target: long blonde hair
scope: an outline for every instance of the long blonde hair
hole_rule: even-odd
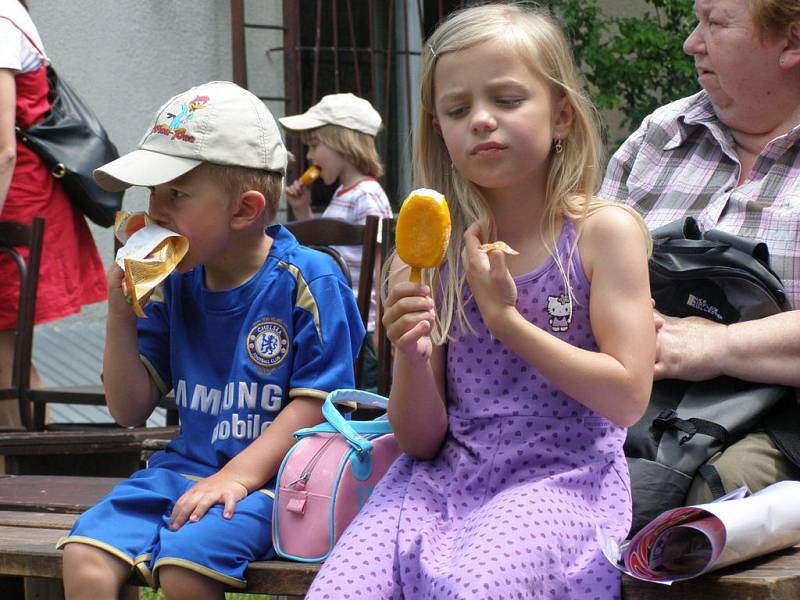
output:
[[[493,230],[493,218],[488,204],[478,189],[451,167],[451,161],[443,139],[433,128],[435,113],[434,68],[439,57],[489,41],[500,41],[516,52],[532,73],[550,84],[554,98],[564,97],[573,110],[573,121],[569,132],[562,140],[563,152],[551,152],[547,172],[544,211],[540,232],[550,253],[555,259],[571,296],[570,278],[556,250],[557,221],[562,218],[573,219],[578,227],[585,218],[607,204],[593,197],[600,181],[601,144],[596,110],[585,95],[569,43],[557,22],[545,10],[514,4],[501,5],[495,4],[464,9],[454,13],[434,31],[424,46],[421,70],[421,104],[414,146],[413,174],[415,186],[437,189],[448,198],[452,224],[451,242],[447,250],[444,266],[424,273],[425,280],[433,290],[441,290],[437,307],[438,318],[431,336],[436,344],[448,341],[454,320],[471,329],[465,315],[463,290],[465,282],[459,266],[463,232],[474,221],[479,221],[485,232]],[[446,281],[441,278],[442,268],[448,269]],[[550,231],[550,239],[545,238],[544,231]]]

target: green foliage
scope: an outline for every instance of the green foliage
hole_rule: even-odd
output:
[[[692,94],[699,90],[692,58],[683,52],[682,45],[696,23],[692,0],[643,0],[647,10],[639,16],[613,17],[605,14],[595,0],[544,0],[536,3],[548,7],[561,18],[572,42],[576,58],[581,66],[593,100],[599,109],[619,109],[623,118],[623,125],[632,130],[638,127],[643,118],[659,106],[673,100]]]

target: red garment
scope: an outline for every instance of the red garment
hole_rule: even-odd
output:
[[[11,183],[0,218],[30,224],[34,216],[45,217],[44,241],[36,305],[35,322],[40,323],[57,319],[80,311],[82,305],[104,300],[106,296],[106,279],[103,265],[88,226],[81,212],[72,205],[58,180],[54,179],[38,156],[18,141],[16,163]],[[46,70],[43,65],[39,70],[15,75],[16,93],[16,123],[24,127],[40,121],[49,112],[48,88]],[[13,262],[7,255],[0,255],[0,331],[15,328],[19,293],[19,275]]]

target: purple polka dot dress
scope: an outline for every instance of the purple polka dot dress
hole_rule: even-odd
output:
[[[461,328],[454,329],[454,341],[447,347],[447,375],[449,430],[442,449],[435,459],[421,462],[404,454],[396,461],[343,536],[315,579],[307,599],[489,599],[612,600],[620,598],[620,575],[603,556],[596,540],[596,525],[620,541],[628,531],[631,515],[628,472],[622,449],[625,431],[558,390],[514,353],[490,337],[473,302],[467,305],[468,318],[478,335]],[[559,268],[552,259],[531,273],[514,278],[518,289],[518,309],[529,321],[580,348],[597,350],[589,321],[589,287],[577,251],[568,257],[575,233],[571,222],[565,223],[557,248],[572,275],[573,298],[570,302]]]

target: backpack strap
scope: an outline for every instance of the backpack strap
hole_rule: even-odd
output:
[[[704,480],[712,494],[713,498],[716,499],[720,498],[726,494],[724,486],[718,471],[712,464],[707,463],[698,468],[698,475]]]
[[[716,423],[704,419],[696,418],[683,419],[679,417],[674,409],[665,409],[653,420],[652,425],[654,429],[662,432],[668,429],[675,429],[684,432],[686,435],[679,440],[679,444],[683,445],[689,441],[698,433],[712,437],[718,440],[722,445],[722,447],[727,447],[728,443],[729,434],[726,428]]]

